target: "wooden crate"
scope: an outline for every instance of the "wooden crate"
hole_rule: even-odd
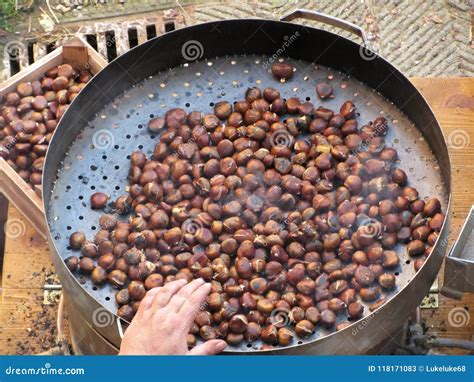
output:
[[[0,100],[6,94],[15,90],[18,84],[24,82],[28,82],[40,79],[46,71],[56,66],[67,63],[79,70],[86,69],[94,75],[107,65],[107,61],[99,54],[86,42],[80,38],[74,38],[39,60],[24,70],[18,73],[0,85]],[[6,196],[44,238],[47,236],[47,230],[41,196],[41,186],[38,186],[34,189],[17,174],[8,164],[4,159],[0,158],[0,192]]]

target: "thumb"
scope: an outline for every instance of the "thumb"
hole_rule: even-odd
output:
[[[227,345],[225,341],[221,340],[210,340],[206,342],[195,347],[188,352],[188,355],[213,355],[217,354],[221,352],[225,349]]]

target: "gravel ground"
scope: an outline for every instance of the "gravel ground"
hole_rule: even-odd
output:
[[[474,72],[474,46],[472,40],[471,24],[472,8],[467,0],[447,1],[443,0],[427,1],[414,0],[382,1],[373,0],[359,1],[330,0],[310,1],[289,1],[275,0],[256,3],[243,1],[198,5],[195,10],[195,23],[223,18],[248,17],[252,15],[264,18],[274,19],[296,8],[301,8],[318,10],[349,21],[361,26],[367,31],[373,45],[379,53],[409,76],[472,76]],[[318,26],[313,22],[304,22],[304,24]],[[343,33],[346,37],[353,38],[350,34]],[[337,29],[328,27],[332,32]]]

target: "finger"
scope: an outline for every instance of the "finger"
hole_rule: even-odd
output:
[[[220,353],[225,349],[227,345],[225,341],[221,340],[210,340],[206,342],[195,347],[188,352],[188,355],[214,355]]]
[[[150,309],[155,310],[161,309],[167,305],[174,294],[178,292],[185,284],[186,286],[187,280],[181,279],[166,284],[165,286],[161,287],[159,292],[155,296]]]
[[[204,279],[196,279],[191,282],[180,289],[171,299],[167,307],[174,312],[178,312],[183,305],[187,300],[198,288],[204,284]]]
[[[192,325],[193,320],[189,319],[196,315],[200,309],[202,304],[206,299],[211,290],[211,284],[207,283],[195,290],[191,296],[189,296],[179,311],[180,316],[182,317],[184,322],[190,322]]]
[[[145,311],[150,309],[152,305],[154,299],[156,295],[163,288],[161,287],[157,287],[152,289],[147,292],[145,297],[141,300],[138,311],[137,310],[137,315],[143,314]]]

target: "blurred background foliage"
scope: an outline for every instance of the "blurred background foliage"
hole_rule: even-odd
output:
[[[16,8],[16,4],[15,0],[0,0],[0,28],[9,32],[14,32],[15,19],[18,15]]]

